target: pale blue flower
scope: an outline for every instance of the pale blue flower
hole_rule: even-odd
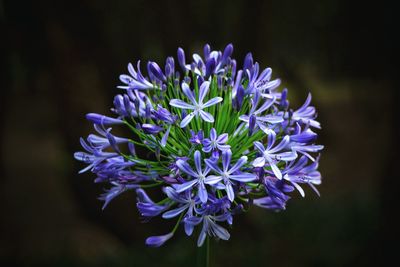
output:
[[[220,97],[215,97],[211,99],[204,104],[203,101],[207,94],[209,90],[210,83],[205,80],[200,87],[198,100],[196,100],[194,94],[186,83],[182,83],[182,90],[191,103],[191,105],[179,99],[172,99],[169,104],[174,107],[181,108],[181,109],[194,110],[190,113],[181,121],[180,126],[182,128],[188,125],[192,119],[196,116],[200,116],[203,120],[211,123],[214,122],[214,117],[209,113],[203,110],[204,109],[214,105],[224,100]]]

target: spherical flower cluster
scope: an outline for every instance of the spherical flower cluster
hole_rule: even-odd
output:
[[[192,54],[193,61],[188,63],[183,49],[179,48],[177,56],[178,68],[172,57],[167,57],[164,70],[155,62],[147,62],[147,78],[141,73],[139,60],[136,67],[128,65],[129,74],[120,76],[122,93],[115,96],[112,111],[115,115],[111,117],[94,113],[87,114],[86,118],[93,123],[97,134],[91,134],[85,139],[81,138],[81,144],[85,152],[76,152],[74,157],[89,165],[80,172],[89,170],[96,174],[95,182],[111,184],[111,188],[101,196],[105,207],[115,197],[128,190],[136,190],[137,207],[142,217],[147,220],[160,215],[165,219],[176,219],[176,225],[169,234],[148,237],[145,244],[156,247],[160,246],[174,235],[179,225],[183,225],[185,233],[190,237],[197,225],[199,229],[197,243],[201,247],[208,235],[227,241],[231,236],[223,225],[232,225],[234,215],[247,210],[252,205],[273,210],[284,210],[290,194],[295,189],[304,197],[303,184],[309,185],[318,195],[315,185],[322,183],[318,165],[319,153],[324,146],[314,144],[318,135],[312,130],[321,126],[316,120],[316,109],[310,105],[311,94],[298,110],[289,108],[288,89],[278,90],[280,79],[271,79],[272,70],[268,67],[260,73],[259,63],[253,61],[252,53],[247,54],[240,70],[232,57],[233,47],[230,43],[223,51],[211,51],[209,44],[204,46],[204,55]],[[160,187],[165,198],[154,202],[145,192]],[[130,136],[118,137],[113,134],[111,127],[124,127],[130,130]],[[149,155],[136,154],[135,146],[140,146],[149,151]]]

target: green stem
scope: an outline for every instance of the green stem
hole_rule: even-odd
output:
[[[209,267],[210,265],[210,238],[207,234],[206,241],[206,267]]]
[[[178,228],[179,224],[180,223],[182,219],[184,214],[186,213],[182,212],[177,221],[172,231],[172,233],[175,233]]]

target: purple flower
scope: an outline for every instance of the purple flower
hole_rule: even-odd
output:
[[[310,164],[311,165],[306,166],[307,162],[307,157],[303,156],[295,163],[292,162],[283,172],[284,174],[283,178],[291,183],[300,193],[304,198],[305,194],[304,191],[299,185],[299,183],[303,183],[307,184],[319,195],[318,191],[314,185],[318,185],[321,184],[321,175],[319,171],[317,171],[318,165],[318,159]]]
[[[280,170],[277,165],[278,162],[283,161],[291,161],[297,158],[297,154],[293,151],[282,151],[287,148],[290,142],[289,136],[285,136],[281,142],[277,146],[273,147],[276,141],[276,134],[272,132],[268,135],[268,143],[266,148],[264,148],[263,144],[257,141],[254,144],[257,149],[263,154],[253,161],[253,167],[263,167],[267,164],[270,166],[273,172],[278,179],[282,179],[282,174]]]
[[[299,124],[300,123],[296,123],[295,131],[290,135],[290,141],[300,143],[309,143],[315,141],[317,137],[317,134],[307,127],[306,127],[303,129],[302,130]]]
[[[197,102],[192,92],[189,87],[186,83],[182,83],[182,88],[183,92],[191,102],[193,104],[189,104],[179,99],[173,99],[170,101],[170,105],[177,108],[194,110],[186,116],[180,123],[180,127],[183,128],[192,120],[194,116],[199,116],[205,121],[210,122],[214,122],[213,116],[209,113],[204,111],[203,109],[214,105],[224,100],[220,97],[215,97],[211,99],[204,104],[203,101],[209,90],[210,82],[203,82],[200,87],[199,94],[199,98]]]
[[[216,221],[227,221],[227,217],[226,213],[221,215],[204,215],[200,217],[191,217],[186,220],[187,224],[191,224],[194,226],[203,223],[201,231],[198,238],[197,245],[199,247],[201,247],[204,243],[205,239],[207,235],[217,237],[223,240],[229,240],[230,236],[229,232],[224,228],[216,223],[218,222]]]
[[[222,169],[220,169],[215,160],[207,159],[205,161],[207,166],[214,171],[217,175],[211,175],[206,178],[205,181],[206,184],[214,185],[221,181],[223,181],[225,185],[225,189],[227,193],[229,201],[233,201],[235,197],[234,191],[232,185],[232,181],[244,182],[248,182],[253,181],[257,179],[257,175],[250,173],[240,173],[240,169],[247,161],[247,156],[242,156],[230,169],[229,167],[231,160],[232,153],[230,149],[223,152],[222,155]]]
[[[203,50],[204,54],[194,54],[187,58],[183,49],[178,47],[176,65],[173,57],[167,57],[165,67],[153,61],[147,63],[145,76],[141,73],[139,60],[137,66],[128,65],[129,74],[120,75],[123,85],[117,87],[126,90],[114,97],[112,110],[114,118],[91,112],[85,116],[94,124],[95,132],[80,142],[83,150],[75,153],[74,157],[87,165],[81,172],[89,170],[96,175],[94,182],[111,184],[99,199],[104,201],[103,209],[116,197],[133,188],[137,193],[137,208],[142,218],[147,221],[156,216],[176,220],[175,227],[167,234],[147,237],[146,244],[152,247],[159,247],[172,237],[179,226],[183,224],[186,235],[192,235],[197,224],[200,229],[197,243],[200,247],[208,236],[228,241],[230,234],[221,224],[233,225],[233,216],[252,205],[273,210],[284,210],[295,189],[304,197],[303,185],[307,184],[319,195],[316,186],[321,183],[321,175],[318,169],[319,153],[324,147],[316,144],[317,134],[313,128],[320,128],[315,107],[311,106],[311,94],[299,109],[294,110],[289,107],[288,90],[277,91],[280,79],[272,79],[272,71],[269,67],[262,70],[251,54],[246,54],[242,69],[232,57],[233,47],[230,43],[221,51],[211,49],[207,43]],[[159,202],[152,200],[142,188],[158,188],[164,191],[164,198]],[[131,131],[125,136],[114,136],[116,127]],[[135,144],[141,147],[143,153],[136,153]]]
[[[114,152],[104,152],[100,149],[97,147],[90,144],[89,146],[82,137],[80,140],[81,146],[88,152],[83,152],[79,151],[74,153],[74,158],[79,161],[81,161],[88,164],[88,166],[78,172],[82,173],[94,168],[102,162],[110,158],[117,157],[119,156],[119,154]]]
[[[160,131],[164,128],[156,125],[148,124],[142,124],[141,127],[145,133],[152,134],[156,134],[160,132]]]
[[[148,68],[149,75],[153,76],[155,81],[160,82],[166,82],[166,77],[157,63],[153,62],[148,62],[147,66]]]
[[[173,124],[177,120],[177,116],[176,115],[172,115],[168,110],[164,108],[160,105],[158,105],[157,108],[157,110],[153,110],[152,113],[156,119],[160,120],[169,124]]]
[[[123,122],[122,120],[109,117],[100,114],[94,113],[89,113],[86,115],[86,119],[94,123],[94,124],[105,125],[123,124]]]
[[[137,66],[137,71],[136,71],[131,63],[128,64],[128,70],[131,76],[123,74],[124,75],[120,75],[120,81],[127,85],[125,86],[118,86],[116,87],[122,89],[143,90],[152,89],[156,88],[153,84],[143,77],[143,76],[140,71],[140,61],[138,61]]]
[[[291,198],[285,194],[293,191],[294,190],[293,186],[291,186],[287,184],[282,180],[280,180],[275,177],[269,176],[265,176],[263,180],[264,186],[267,193],[272,202],[273,202],[275,206],[273,209],[279,209],[283,210],[286,206],[286,202]]]
[[[193,216],[194,212],[195,205],[199,203],[199,198],[192,198],[192,192],[190,190],[180,193],[171,187],[166,187],[164,190],[168,197],[170,199],[177,203],[178,203],[178,207],[174,209],[165,212],[162,216],[163,218],[168,219],[175,217],[182,213],[186,211],[184,219],[190,218],[189,217]],[[185,231],[188,236],[192,235],[193,229],[193,225],[185,222],[184,224]]]
[[[147,245],[151,247],[159,247],[162,245],[171,238],[172,238],[174,233],[172,232],[167,234],[159,236],[152,236],[147,238],[145,242],[146,244]]]
[[[244,71],[251,70],[253,67],[253,60],[252,53],[248,52],[250,53],[246,54],[244,61],[243,68]]]
[[[153,202],[149,197],[144,190],[140,188],[136,190],[137,196],[137,207],[142,217],[148,218],[156,216],[160,214],[164,211],[170,206],[166,205],[159,205]]]
[[[201,129],[197,134],[192,130],[190,130],[191,136],[192,137],[188,140],[193,144],[198,144],[196,145],[202,144],[202,142],[204,138],[203,132]]]
[[[270,80],[272,74],[272,70],[270,68],[266,68],[259,76],[259,66],[256,62],[251,69],[247,69],[246,72],[249,80],[247,88],[247,92],[251,94],[259,93],[261,96],[272,99],[280,98],[280,93],[275,93],[274,91],[281,83],[280,79],[278,79],[271,81]]]
[[[308,96],[305,102],[302,107],[292,113],[291,120],[295,122],[301,122],[301,123],[309,125],[316,128],[320,129],[321,127],[319,122],[315,120],[316,116],[316,112],[315,107],[311,106],[309,106],[312,98],[310,93]]]
[[[137,188],[140,186],[136,184],[120,184],[116,182],[112,182],[112,183],[114,186],[99,197],[100,200],[104,200],[104,205],[103,203],[102,209],[104,210],[106,207],[114,198],[128,190]]]
[[[262,106],[256,109],[258,104],[259,99],[256,95],[254,100],[253,98],[253,104],[249,115],[242,115],[238,118],[245,122],[247,127],[249,127],[251,133],[255,125],[256,125],[263,131],[267,134],[271,133],[273,130],[267,124],[277,124],[282,122],[285,120],[281,117],[283,116],[269,114],[263,115],[261,114],[273,105],[275,99],[268,100],[264,102]]]
[[[297,152],[306,156],[312,161],[316,161],[315,160],[309,153],[311,152],[316,153],[314,152],[318,152],[324,148],[324,146],[320,145],[309,144],[305,143],[295,143],[291,145],[292,150],[295,152]]]
[[[116,136],[111,135],[111,128],[110,128],[106,130],[101,128],[98,124],[94,124],[94,126],[95,130],[102,136],[99,136],[94,134],[90,134],[87,139],[87,140],[91,147],[101,150],[102,150],[111,146],[113,147],[116,152],[119,152],[119,149],[115,146],[118,144],[125,143],[129,142],[127,138],[116,137]]]
[[[185,60],[185,54],[183,49],[179,47],[177,51],[178,62],[182,69],[182,70],[186,71],[186,70],[190,69],[190,64],[188,68],[186,65]]]
[[[228,140],[228,134],[225,133],[218,136],[216,131],[213,127],[210,132],[210,134],[209,138],[205,138],[202,142],[204,146],[202,150],[207,153],[211,152],[212,150],[216,150],[225,151],[230,149],[230,145],[225,145]]]
[[[208,194],[204,182],[210,170],[207,166],[203,171],[201,164],[201,155],[200,151],[196,150],[194,154],[194,160],[196,171],[193,170],[188,163],[182,160],[178,160],[176,163],[180,170],[188,175],[193,178],[193,179],[179,185],[174,185],[176,192],[180,193],[190,189],[197,185],[198,191],[198,196],[203,203],[207,202]]]
[[[175,70],[175,66],[174,59],[173,57],[169,57],[166,59],[165,72],[165,73],[168,78],[172,78],[173,74],[174,76]]]
[[[252,203],[257,206],[263,208],[273,210],[284,210],[286,206],[286,201],[276,201],[276,200],[269,196],[260,198],[254,199],[252,199]]]

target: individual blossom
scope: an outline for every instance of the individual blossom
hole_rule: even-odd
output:
[[[200,203],[199,198],[197,197],[193,197],[191,191],[187,191],[179,193],[172,187],[165,187],[164,191],[168,198],[178,204],[178,207],[170,210],[164,213],[163,213],[162,217],[166,219],[170,219],[175,217],[185,212],[184,221],[184,226],[186,234],[190,236],[193,231],[193,224],[187,223],[186,224],[185,220],[193,216],[194,216],[194,210],[196,205]]]
[[[293,151],[285,151],[290,141],[289,135],[284,137],[279,144],[275,145],[276,141],[276,134],[272,131],[268,136],[268,143],[265,149],[263,144],[257,141],[253,144],[261,154],[262,153],[260,157],[256,158],[253,162],[253,167],[263,167],[267,165],[269,166],[274,174],[278,179],[282,179],[282,174],[280,170],[277,165],[281,161],[291,161],[297,158],[297,154]]]
[[[205,161],[208,167],[214,171],[218,175],[210,175],[205,179],[205,183],[212,185],[217,183],[223,181],[228,198],[230,201],[234,201],[235,195],[232,185],[233,181],[242,182],[249,182],[253,181],[257,179],[256,175],[251,173],[245,172],[239,172],[240,168],[247,162],[247,157],[243,156],[230,168],[232,153],[230,149],[222,152],[222,169],[218,166],[215,160],[210,159],[206,159]]]
[[[274,104],[275,98],[265,101],[261,106],[257,108],[259,100],[259,96],[255,96],[252,102],[252,107],[249,115],[242,115],[238,118],[246,123],[246,127],[248,127],[250,132],[252,132],[256,126],[267,134],[273,132],[273,128],[270,127],[270,125],[275,125],[284,121],[282,116],[271,114],[262,114]]]
[[[140,61],[138,61],[137,66],[137,71],[136,71],[131,63],[128,64],[128,70],[130,74],[130,76],[125,74],[121,75],[120,76],[120,81],[127,85],[122,86],[118,86],[118,88],[123,89],[129,89],[140,90],[153,89],[156,87],[151,83],[144,77],[143,76],[140,70]]]
[[[230,145],[226,144],[228,140],[228,134],[225,133],[218,136],[216,131],[215,128],[212,128],[209,135],[209,138],[205,138],[202,143],[204,146],[202,149],[203,151],[208,153],[212,151],[217,151],[217,150],[221,151],[225,151],[229,149],[230,149]],[[218,154],[217,152],[217,156],[218,158]]]
[[[202,227],[197,242],[197,246],[202,246],[205,240],[206,236],[214,236],[219,238],[223,240],[229,240],[230,236],[229,232],[223,227],[218,224],[218,222],[228,222],[231,217],[231,214],[223,209],[223,202],[213,198],[209,205],[204,206],[199,209],[199,216],[193,216],[186,219],[185,222],[190,225],[195,226],[202,223]],[[213,215],[221,211],[224,211],[218,215]]]
[[[290,118],[293,122],[297,122],[298,121],[309,125],[313,127],[318,128],[320,129],[321,127],[319,122],[315,120],[316,116],[316,111],[315,107],[311,106],[310,107],[311,99],[312,99],[311,94],[309,94],[304,104],[298,109],[293,112]]]
[[[192,130],[190,130],[190,132],[191,136],[189,140],[192,144],[196,144],[198,145],[202,144],[204,138],[204,134],[202,130],[201,130],[196,133]]]
[[[214,105],[224,100],[220,97],[215,97],[211,99],[204,104],[203,101],[209,90],[210,82],[203,82],[199,90],[199,96],[197,101],[194,95],[187,83],[182,83],[182,90],[191,103],[191,105],[179,99],[173,99],[170,101],[170,105],[179,108],[183,109],[194,110],[190,113],[180,122],[180,127],[185,128],[195,116],[199,116],[205,121],[210,123],[214,122],[214,117],[209,113],[203,110],[204,109]]]
[[[182,160],[178,160],[176,163],[179,169],[183,172],[190,176],[192,180],[187,181],[182,184],[174,186],[177,192],[180,193],[192,188],[193,186],[197,186],[198,190],[198,197],[203,203],[207,202],[208,194],[204,182],[210,170],[208,167],[202,168],[202,162],[201,155],[200,151],[196,150],[194,154],[194,160],[196,171],[193,170],[188,163]]]

